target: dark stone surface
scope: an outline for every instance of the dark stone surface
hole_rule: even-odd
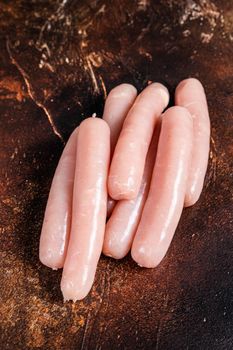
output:
[[[1,350],[14,349],[152,349],[156,350],[211,349],[233,349],[233,207],[232,203],[233,123],[233,0],[180,0],[140,1],[72,0],[46,1],[0,0],[0,201],[0,263],[1,301],[0,312],[1,334]],[[95,284],[89,296],[82,302],[63,304],[59,286],[61,273],[51,271],[38,262],[38,241],[47,197],[53,174],[65,140],[80,121],[95,112],[100,116],[107,90],[121,82],[132,82],[140,91],[149,80],[165,82],[172,93],[177,83],[187,76],[199,77],[205,86],[208,98],[212,125],[211,156],[204,190],[200,200],[194,207],[185,210],[168,255],[157,269],[149,270],[139,268],[128,258],[118,262],[105,258],[100,261]]]

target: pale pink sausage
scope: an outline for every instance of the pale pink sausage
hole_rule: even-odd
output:
[[[165,255],[173,237],[175,231],[183,209],[184,199],[190,159],[192,147],[193,129],[193,123],[191,115],[185,108],[179,107],[172,107],[166,111],[162,117],[162,124],[158,147],[157,155],[152,177],[149,193],[143,210],[141,219],[133,242],[131,253],[134,260],[141,266],[151,268],[157,266]]]
[[[73,194],[72,219],[70,238],[61,281],[61,289],[65,300],[79,300],[84,298],[88,293],[93,283],[98,261],[101,253],[104,235],[107,205],[107,177],[109,165],[110,153],[110,130],[107,123],[103,120],[98,118],[88,118],[81,123],[79,127],[76,162],[74,187]]]
[[[124,83],[119,85],[112,89],[107,97],[104,108],[103,118],[108,124],[110,128],[111,136],[111,148],[112,152],[113,152],[122,128],[123,123],[127,114],[129,110],[132,106],[134,102],[137,95],[137,89],[132,85]]]
[[[125,120],[117,143],[111,164],[108,182],[108,187],[109,193],[112,198],[117,200],[124,199],[134,199],[138,194],[142,179],[146,157],[153,133],[153,131],[159,116],[167,105],[169,100],[169,94],[166,88],[162,85],[158,83],[153,83],[145,88],[142,92],[136,99]]]
[[[41,262],[45,265],[54,269],[57,269],[63,267],[67,246],[70,228],[72,200],[72,194],[74,178],[75,163],[78,129],[77,127],[70,137],[64,149],[58,164],[52,183],[46,208],[42,229],[40,240],[39,255]]]
[[[129,110],[132,106],[134,102],[137,95],[137,89],[132,85],[124,83],[119,85],[112,89],[107,97],[105,104],[103,115],[103,119],[107,122],[110,128],[111,136],[111,153],[113,153],[125,118]],[[113,199],[109,197],[108,201],[107,212],[107,217],[110,216],[113,210],[116,203]]]
[[[137,198],[132,200],[124,200],[118,201],[109,220],[106,225],[105,235],[104,239],[103,252],[105,255],[120,259],[127,255],[130,250],[132,243],[141,215],[148,192],[152,173],[155,161],[160,130],[161,118],[160,118],[157,123],[150,147],[147,155],[145,167],[141,185]]]
[[[189,111],[193,118],[194,136],[193,140],[192,159],[190,166],[185,198],[185,206],[187,207],[193,205],[199,198],[202,190],[208,163],[210,142],[210,122],[208,108],[204,89],[201,83],[197,79],[191,78],[182,81],[178,86],[175,93],[175,104],[181,106],[186,107]]]

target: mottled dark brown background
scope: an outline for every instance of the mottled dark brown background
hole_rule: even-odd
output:
[[[156,350],[221,349],[233,349],[233,259],[232,212],[233,118],[233,0],[118,0],[114,1],[98,0],[76,1],[72,0],[46,1],[0,0],[0,234],[0,284],[1,301],[0,312],[1,333],[0,350],[15,349],[97,349],[152,349]],[[84,118],[95,112],[101,117],[104,99],[110,88],[121,82],[132,82],[140,91],[149,80],[165,82],[172,93],[178,81],[189,76],[199,77],[204,84],[208,97],[212,126],[211,153],[205,189],[199,202],[192,208],[185,210],[174,240],[167,256],[159,267],[153,270],[140,269],[128,258],[118,262],[105,258],[100,261],[94,288],[88,297],[82,302],[63,304],[59,284],[61,273],[51,271],[38,262],[38,242],[46,200],[53,174],[64,144],[73,128]]]

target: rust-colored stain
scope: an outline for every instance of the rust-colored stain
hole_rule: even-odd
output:
[[[112,2],[104,0],[71,1],[67,0],[26,2],[21,0],[0,3],[0,170],[0,338],[1,350],[22,349],[66,350],[151,349],[155,350],[198,349],[229,349],[233,347],[232,330],[233,308],[233,176],[233,117],[233,2],[226,0],[166,0],[162,1],[142,0]],[[189,75],[199,78],[205,86],[208,98],[212,130],[210,159],[204,190],[200,200],[194,207],[185,210],[168,254],[160,266],[152,270],[142,269],[135,265],[129,257],[120,262],[101,257],[94,286],[89,296],[76,304],[63,303],[60,287],[61,272],[48,269],[40,264],[38,258],[38,242],[46,202],[54,171],[65,142],[73,129],[86,117],[95,113],[101,117],[105,98],[110,89],[120,82],[133,83],[139,91],[151,81],[161,81],[167,85],[172,95],[178,82]]]
[[[24,97],[27,97],[27,93],[23,90],[22,83],[23,82],[15,80],[11,77],[5,77],[1,80],[0,81],[0,99],[17,99],[17,101],[22,102]]]

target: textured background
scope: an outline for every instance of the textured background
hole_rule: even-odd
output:
[[[233,0],[131,0],[44,1],[0,0],[0,234],[0,295],[1,349],[63,349],[153,349],[157,350],[210,349],[233,349],[233,229],[232,212],[233,118]],[[166,83],[172,94],[177,83],[188,75],[198,77],[204,83],[208,97],[212,127],[211,152],[205,189],[199,202],[192,208],[185,210],[168,254],[160,266],[153,270],[140,269],[128,258],[118,262],[105,258],[100,261],[94,287],[88,297],[82,302],[63,304],[59,284],[61,273],[42,266],[38,260],[38,241],[47,197],[53,174],[64,144],[73,128],[84,118],[95,112],[101,117],[104,99],[110,88],[121,82],[131,82],[140,90],[151,80]]]

